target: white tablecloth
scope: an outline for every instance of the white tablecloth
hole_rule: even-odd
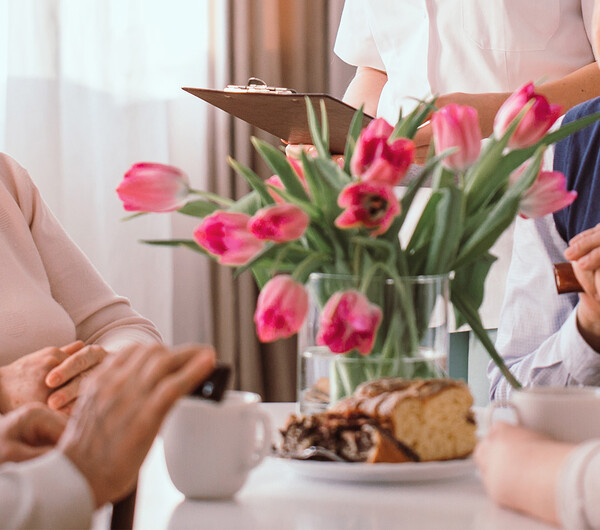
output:
[[[497,507],[487,498],[475,470],[463,477],[439,481],[399,484],[365,484],[345,483],[304,478],[295,474],[285,462],[269,457],[252,472],[246,484],[234,499],[222,501],[188,501],[174,487],[170,481],[164,460],[160,437],[154,445],[141,471],[138,489],[135,523],[135,529],[152,530],[198,528],[205,530],[269,530],[322,530],[446,529],[498,530],[541,529],[553,528],[528,518]],[[294,410],[294,403],[274,403],[262,405],[272,418],[274,429],[284,424],[285,417]]]

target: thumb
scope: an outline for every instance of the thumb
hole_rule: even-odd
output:
[[[17,441],[7,444],[9,447],[5,447],[3,461],[8,462],[21,462],[33,459],[38,457],[53,449],[53,446],[31,446],[21,442]]]

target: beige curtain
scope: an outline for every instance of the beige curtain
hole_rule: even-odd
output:
[[[284,86],[307,92],[328,92],[340,98],[353,72],[333,56],[333,43],[344,0],[229,0],[229,47],[221,58],[230,67],[218,77],[226,76],[225,84],[245,84],[249,76],[259,77],[271,85]],[[296,375],[296,337],[264,346],[257,341],[253,320],[257,291],[251,273],[246,273],[234,280],[232,271],[214,264],[210,266],[210,300],[208,305],[212,308],[212,341],[218,349],[221,358],[234,364],[234,387],[260,393],[265,401],[295,401]],[[208,151],[215,159],[208,181],[210,190],[232,197],[240,197],[249,191],[242,178],[234,174],[223,161],[230,154],[265,178],[271,174],[252,149],[249,139],[252,134],[278,145],[280,141],[218,111],[212,113],[215,133]]]

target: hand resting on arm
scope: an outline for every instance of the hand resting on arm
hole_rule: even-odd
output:
[[[27,403],[34,402],[47,403],[51,408],[65,412],[69,412],[76,397],[81,380],[86,375],[104,359],[107,354],[101,347],[94,345],[85,346],[83,342],[77,341],[61,348],[53,347],[48,347],[24,356],[10,364],[0,368],[0,413],[4,414]]]

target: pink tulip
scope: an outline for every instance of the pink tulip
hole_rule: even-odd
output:
[[[302,164],[297,160],[291,157],[287,157],[287,159],[295,171],[306,192],[310,195],[308,187],[303,171]],[[273,175],[264,181],[265,183],[277,189],[285,190],[285,187],[278,175]],[[280,204],[285,202],[285,199],[273,189],[268,189],[269,193],[276,203]]]
[[[251,234],[247,227],[250,216],[240,213],[233,213],[219,210],[204,218],[202,222],[196,229],[193,234],[197,243],[211,254],[218,257],[218,263],[225,265],[242,265],[246,263],[264,248],[264,243]]]
[[[392,186],[375,181],[360,181],[348,185],[341,191],[338,197],[338,205],[346,209],[335,219],[335,225],[341,228],[349,228],[363,226],[368,229],[376,229],[371,232],[371,236],[376,236],[387,231],[396,216],[400,214],[400,205],[394,194]]]
[[[522,196],[520,204],[520,216],[526,218],[538,218],[560,210],[569,205],[577,198],[577,191],[570,191],[566,190],[566,178],[561,172],[553,171],[541,171],[538,175],[533,185],[528,188]],[[510,177],[510,184],[514,185],[519,179],[526,168],[526,163],[512,173]]]
[[[298,206],[288,203],[283,203],[262,208],[248,221],[248,228],[253,235],[259,239],[273,241],[279,243],[290,241],[300,238],[306,230],[310,221],[309,216]]]
[[[382,311],[377,305],[371,304],[363,294],[355,290],[339,291],[333,294],[324,307],[320,319],[320,327],[317,336],[317,344],[326,346],[334,353],[347,353],[356,348],[363,355],[369,354],[373,346],[376,333],[382,319]]]
[[[176,167],[157,163],[136,163],[127,172],[116,190],[119,197],[123,202],[125,210],[130,211],[157,212],[167,212],[176,210],[184,205],[189,191],[189,184],[187,176]]]
[[[400,138],[389,144],[389,138],[394,128],[381,117],[372,121],[362,132],[358,139],[351,161],[351,167],[352,173],[364,181],[376,181],[392,185],[397,185],[406,173],[415,156],[415,147],[413,142],[405,138]]]
[[[533,100],[533,104],[524,115],[508,143],[509,148],[523,148],[533,145],[542,138],[561,114],[563,109],[558,105],[550,105],[545,97],[535,93],[535,88],[532,83],[528,83],[512,94],[503,104],[496,115],[494,122],[494,133],[497,138],[502,137],[511,123],[529,101]]]
[[[271,342],[281,338],[286,338],[298,332],[306,316],[308,309],[308,295],[302,284],[292,280],[290,276],[284,275],[278,275],[273,278],[264,286],[259,295],[254,316],[258,337],[261,342]]]
[[[444,158],[442,164],[452,170],[465,171],[476,161],[480,153],[482,136],[478,118],[477,110],[471,107],[454,104],[448,104],[433,114],[431,122],[436,152],[438,154],[450,148],[458,148],[457,152]]]
[[[276,189],[285,190],[285,187],[282,182],[278,175],[273,175],[266,179],[265,184],[269,185]],[[275,190],[271,188],[268,188],[269,195],[273,198],[276,203],[280,204],[285,203],[285,199]]]

